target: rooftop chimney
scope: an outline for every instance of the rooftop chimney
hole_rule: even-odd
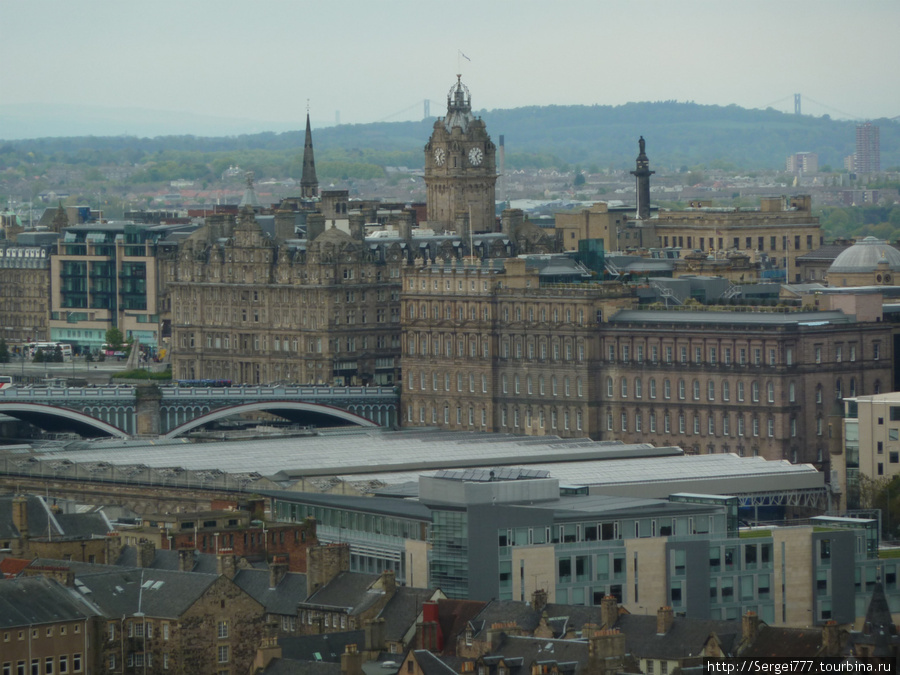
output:
[[[611,595],[605,595],[601,601],[601,622],[603,627],[608,629],[614,627],[618,620],[618,603],[616,597]]]
[[[143,568],[147,568],[151,566],[155,558],[155,554],[156,548],[154,542],[146,539],[141,539],[137,547],[137,566]]]
[[[341,675],[362,675],[362,654],[359,652],[356,644],[346,644],[345,651],[341,656]]]
[[[671,606],[663,606],[658,609],[657,616],[657,634],[662,635],[667,633],[671,627],[674,621],[674,613]]]
[[[531,598],[532,605],[535,611],[540,613],[542,613],[548,602],[548,592],[544,589],[536,589],[532,594],[532,600]]]
[[[269,588],[273,589],[277,587],[288,571],[288,562],[283,556],[276,556],[269,566]]]
[[[755,612],[749,611],[742,617],[742,637],[745,642],[752,643],[756,640],[760,623],[758,615]]]
[[[27,503],[28,499],[26,495],[16,495],[13,500],[12,505],[13,509],[12,514],[12,519],[14,527],[18,530],[20,537],[24,539],[28,537],[29,533],[28,528]]]

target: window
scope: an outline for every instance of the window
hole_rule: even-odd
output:
[[[654,378],[649,379],[649,395],[651,399],[655,399],[657,395],[656,382]]]
[[[73,668],[72,669],[74,673],[78,673],[82,672],[82,654],[77,653],[72,656],[72,664]]]
[[[621,430],[623,431],[627,431],[628,429],[627,418],[627,413],[622,411],[621,416]]]
[[[739,402],[744,402],[744,382],[738,382],[737,389],[737,398]]]
[[[685,400],[685,393],[686,389],[684,380],[679,379],[678,384],[678,396],[680,400]]]
[[[627,398],[628,394],[628,388],[627,379],[623,377],[620,383],[620,392],[622,398]]]
[[[842,362],[842,345],[836,345],[835,350],[835,361],[839,363]]]
[[[755,403],[759,402],[759,386],[758,382],[753,381],[751,385],[751,400]]]
[[[671,393],[671,385],[669,380],[665,378],[664,383],[664,399],[670,399]]]
[[[694,380],[692,384],[692,390],[693,400],[700,400],[700,384],[698,380]]]
[[[614,394],[614,383],[612,377],[607,377],[607,394],[608,398],[613,398]]]
[[[767,398],[769,403],[775,403],[775,394],[774,383],[768,381],[767,386]]]
[[[229,663],[229,645],[220,645],[217,650],[218,658],[218,663]]]
[[[219,639],[227,639],[229,636],[229,629],[227,621],[223,620],[218,622],[217,633]]]
[[[726,402],[730,401],[730,386],[728,381],[723,381],[722,386],[722,400]]]
[[[709,401],[715,401],[715,383],[709,379],[707,389],[708,389],[707,394]]]

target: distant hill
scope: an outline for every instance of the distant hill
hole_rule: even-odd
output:
[[[652,168],[674,170],[687,166],[780,170],[789,154],[802,151],[818,152],[820,166],[842,167],[844,157],[855,152],[855,122],[820,117],[798,116],[773,110],[751,110],[732,105],[726,107],[668,101],[624,104],[620,106],[549,106],[480,111],[495,144],[503,133],[511,167],[528,165],[528,155],[541,155],[557,162],[588,167],[625,169],[633,167],[639,135],[645,137]],[[294,153],[303,149],[303,130],[276,132],[217,137],[191,136],[165,136],[142,138],[127,136],[48,138],[4,142],[0,147],[40,152],[46,155],[73,155],[86,150],[143,153],[167,151],[214,153],[258,150]],[[433,119],[416,122],[389,122],[340,126],[313,129],[317,156],[379,164],[400,164],[421,168],[424,160],[422,149],[432,131]],[[882,169],[900,166],[900,124],[883,118],[872,122],[880,126]]]

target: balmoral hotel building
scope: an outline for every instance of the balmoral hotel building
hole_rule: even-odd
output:
[[[504,269],[460,265],[427,267],[404,272],[402,300],[403,426],[437,426],[449,429],[590,438],[680,446],[693,453],[731,452],[813,464],[826,469],[830,452],[840,448],[841,398],[894,389],[892,325],[881,321],[880,306],[806,312],[661,311],[636,309],[631,289],[616,283],[544,284],[525,259],[503,260]]]

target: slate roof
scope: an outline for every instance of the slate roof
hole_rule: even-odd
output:
[[[378,618],[384,619],[384,636],[387,641],[398,642],[402,639],[416,621],[422,610],[422,603],[432,598],[435,594],[435,590],[402,586],[397,588],[395,593],[380,613]]]
[[[264,670],[260,671],[261,675],[341,675],[340,663],[300,661],[292,659],[278,658],[271,661]]]
[[[480,631],[488,629],[495,623],[513,621],[526,632],[531,633],[539,626],[543,613],[546,612],[548,624],[554,632],[554,637],[562,637],[571,631],[580,631],[585,623],[601,624],[600,607],[553,604],[547,604],[541,612],[536,611],[531,604],[518,601],[501,601],[493,600],[472,620],[476,636]]]
[[[282,657],[302,661],[325,661],[339,664],[341,656],[344,652],[347,645],[352,644],[357,645],[360,651],[364,651],[365,643],[365,630],[359,630],[317,635],[283,637],[277,641],[282,650]]]
[[[49,535],[55,538],[89,539],[94,536],[105,536],[114,528],[103,512],[63,514],[52,514],[43,499],[35,495],[26,495],[27,502],[26,511],[29,535],[33,538],[43,538]],[[12,511],[14,494],[1,494],[0,499],[0,539],[18,539],[22,535],[13,524]]]
[[[327,584],[318,590],[306,600],[304,604],[344,609],[351,615],[360,614],[385,595],[379,590],[370,590],[371,586],[379,579],[381,575],[366,574],[350,572],[341,572]]]
[[[589,644],[585,641],[563,640],[530,637],[506,636],[492,653],[505,659],[523,658],[524,664],[528,665],[534,662],[550,664],[555,663],[560,665],[560,670],[574,670],[586,668],[589,655]]]
[[[413,652],[416,661],[424,675],[456,675],[456,670],[448,664],[445,660],[426,650],[416,650]]]
[[[828,244],[819,247],[819,248],[796,257],[795,260],[804,261],[832,261],[837,258],[840,254],[848,249],[850,245]]]
[[[468,623],[475,618],[485,607],[487,603],[482,601],[447,599],[438,601],[438,621],[444,640],[444,654],[455,653],[456,639],[465,629]]]
[[[178,550],[160,549],[155,549],[154,558],[148,569],[179,571],[179,554]],[[196,573],[218,575],[218,564],[217,557],[213,554],[202,553],[197,550],[193,551],[194,563],[190,571]],[[137,548],[131,545],[123,547],[120,555],[115,564],[120,567],[138,567]]]
[[[742,627],[739,620],[724,621],[700,620],[675,617],[669,631],[662,635],[657,634],[657,616],[621,615],[615,626],[626,636],[626,651],[638,658],[664,659],[677,660],[697,656],[712,633],[716,634],[726,654],[734,653],[741,639]]]
[[[275,588],[269,588],[269,570],[243,569],[238,571],[233,580],[241,588],[264,606],[266,612],[272,614],[297,616],[297,604],[307,599],[307,578],[305,574],[291,573],[286,573]]]
[[[756,639],[741,652],[740,657],[758,657],[762,658],[779,657],[789,654],[797,658],[818,656],[822,646],[822,629],[803,629],[772,627],[761,623],[758,628]]]
[[[90,605],[71,591],[54,580],[41,576],[0,580],[0,629],[47,624],[62,622],[79,621],[98,614]]]
[[[210,575],[163,570],[141,569],[126,569],[82,574],[76,574],[76,588],[100,608],[106,616],[132,615],[140,611],[148,617],[178,619],[217,581],[217,577]]]

